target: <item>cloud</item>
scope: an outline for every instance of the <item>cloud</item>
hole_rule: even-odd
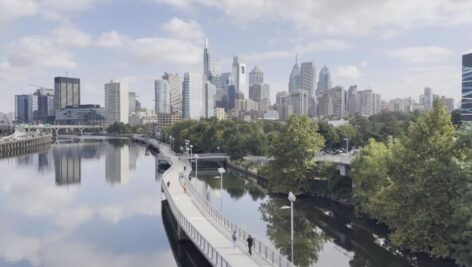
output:
[[[322,40],[302,45],[298,45],[288,50],[278,50],[259,53],[244,56],[249,59],[254,61],[258,61],[272,59],[290,58],[294,58],[296,54],[302,55],[307,54],[314,53],[322,51],[337,51],[350,49],[351,45],[341,40],[331,39],[324,39]]]
[[[381,1],[375,0],[354,1],[350,0],[299,0],[295,1],[277,0],[257,0],[245,1],[223,0],[158,0],[156,1],[182,9],[188,9],[198,7],[209,7],[221,10],[237,24],[246,25],[252,21],[281,21],[290,23],[301,31],[316,34],[338,35],[343,34],[349,35],[370,34],[383,34],[383,38],[392,36],[397,33],[399,29],[408,29],[416,26],[462,24],[472,22],[472,1],[442,0],[385,0]]]
[[[427,63],[431,63],[440,62],[450,57],[454,54],[450,49],[441,47],[431,46],[418,46],[414,47],[409,47],[397,49],[393,49],[386,52],[389,57],[399,59],[408,63],[416,64]]]
[[[98,2],[102,1],[103,2],[105,0],[79,0],[81,1],[75,0],[59,0],[61,1],[53,0],[39,0],[39,1],[44,9],[60,11],[80,11],[91,8],[92,7]]]
[[[39,9],[39,5],[36,1],[32,0],[0,0],[0,26],[3,26],[16,19],[25,16],[29,16],[33,15],[37,13]]]
[[[66,46],[81,47],[86,47],[90,45],[91,43],[91,39],[90,35],[87,34],[76,28],[66,27],[61,27],[54,30],[53,33],[56,39],[57,44]]]
[[[201,47],[189,42],[183,42],[179,40],[173,39],[154,37],[149,38],[142,38],[134,40],[128,50],[128,52],[132,55],[134,59],[141,63],[164,63],[166,62],[180,64],[196,64],[200,62]]]
[[[130,37],[120,34],[117,32],[113,30],[113,31],[102,33],[98,38],[97,43],[96,41],[97,46],[101,47],[110,48],[115,48],[124,46],[126,42],[130,41]]]
[[[354,65],[350,65],[352,66],[342,66],[337,68],[336,75],[337,78],[354,79],[361,77],[362,74],[358,67]]]
[[[64,68],[75,68],[77,64],[74,61],[71,54],[63,48],[57,45],[54,41],[47,38],[39,37],[27,37],[13,42],[10,47],[11,53],[8,60],[10,65],[14,67],[28,68],[37,66],[41,67]]]
[[[200,24],[194,20],[185,21],[179,18],[172,18],[171,20],[163,24],[162,28],[170,37],[178,39],[189,40],[203,40],[204,36],[204,33],[202,29]]]

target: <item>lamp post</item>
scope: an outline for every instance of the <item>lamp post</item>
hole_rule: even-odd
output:
[[[293,204],[296,200],[296,196],[290,191],[288,196],[288,200],[289,200],[291,204],[289,208],[289,206],[282,206],[281,209],[290,209],[291,211],[291,261],[293,264],[294,250],[294,239],[293,220]]]
[[[349,139],[347,138],[342,139],[346,141],[346,152],[350,151],[349,150]]]
[[[222,205],[223,189],[223,173],[225,173],[226,172],[224,168],[223,167],[219,167],[221,168],[218,168],[218,172],[220,175],[220,204],[220,211],[222,211]]]
[[[195,159],[195,164],[196,162],[195,167],[196,177],[198,177],[198,161],[199,155],[197,154],[194,155]]]
[[[190,148],[190,161],[192,161],[191,158],[192,160],[192,155],[193,145],[190,144],[189,146]]]

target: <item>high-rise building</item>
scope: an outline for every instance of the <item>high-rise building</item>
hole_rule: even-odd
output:
[[[112,80],[110,82],[105,84],[105,104],[106,116],[107,124],[112,124],[116,122],[128,123],[129,119],[129,95],[128,88],[127,84],[118,81]]]
[[[39,88],[32,95],[32,104],[33,120],[40,122],[52,122],[54,115],[54,89]]]
[[[264,83],[264,74],[256,65],[251,72],[249,74],[249,87],[250,87],[255,84],[260,84]]]
[[[322,96],[324,92],[330,89],[331,87],[331,76],[329,70],[325,65],[320,71],[319,76],[316,93],[317,96]]]
[[[374,114],[373,110],[374,106],[374,94],[372,90],[362,90],[364,91],[359,91],[359,105],[360,109],[358,113],[362,116],[366,116],[366,117],[370,116]]]
[[[345,90],[342,86],[337,86],[329,90],[332,97],[333,111],[333,115],[339,117],[341,117],[345,115]]]
[[[248,95],[248,87],[247,74],[246,65],[243,58],[236,56],[234,57],[233,58],[233,67],[232,72],[233,82],[237,91],[242,93],[243,95],[247,97]]]
[[[209,81],[211,83],[216,87],[219,86],[220,66],[220,59],[214,56],[209,53],[208,44],[208,39],[205,40],[205,45],[203,58],[204,64],[204,68],[203,72],[205,81]]]
[[[129,92],[129,99],[128,97],[129,105],[129,113],[135,113],[136,111],[136,93],[134,92]]]
[[[279,119],[284,120],[288,120],[289,116],[293,115],[293,109],[291,105],[290,104],[290,94],[285,91],[281,91],[283,92],[278,92],[276,95],[276,102],[275,106],[279,116],[278,115]]]
[[[219,84],[219,88],[222,89],[226,90],[229,85],[233,85],[233,77],[231,72],[226,72],[228,73],[223,73],[220,75]]]
[[[288,90],[289,92],[290,93],[295,91],[301,89],[301,85],[300,81],[301,81],[300,67],[299,67],[297,58],[296,57],[296,61],[293,67],[292,68],[289,78]]]
[[[350,85],[346,94],[346,110],[350,111],[349,105],[350,107],[351,98],[353,98],[357,93],[357,85]]]
[[[214,116],[215,108],[215,100],[216,88],[213,84],[208,81],[207,81],[205,86],[205,90],[204,105],[205,105],[204,110],[204,117],[206,118],[210,118]]]
[[[162,79],[167,81],[169,85],[170,91],[170,102],[171,112],[178,112],[182,115],[182,83],[180,78],[178,74],[165,73],[162,77]]]
[[[453,98],[444,98],[444,102],[447,108],[449,113],[451,113],[455,108],[455,99]]]
[[[205,93],[203,84],[203,75],[198,73],[185,73],[183,82],[182,87],[182,118],[185,119],[199,120],[200,118],[204,116],[204,97]]]
[[[236,86],[234,85],[229,85],[227,88],[227,100],[226,111],[230,111],[230,110],[234,109],[235,105],[236,95]]]
[[[308,92],[300,89],[292,91],[292,92],[288,93],[290,94],[289,98],[289,102],[293,109],[293,114],[298,115],[306,115],[308,114],[309,94]]]
[[[135,103],[136,107],[136,112],[137,112],[141,111],[142,107],[141,106],[141,102],[138,100],[136,100],[136,105]]]
[[[317,112],[318,116],[323,117],[332,116],[334,112],[333,107],[333,102],[332,95],[329,90],[325,90],[327,91],[324,91],[322,96],[319,97],[319,102],[317,108],[318,109]]]
[[[422,102],[420,103],[423,107],[423,109],[428,110],[432,109],[433,103],[434,98],[433,97],[432,89],[428,87],[425,87],[424,90],[423,99],[422,97]]]
[[[270,105],[270,86],[267,84],[261,83],[257,83],[259,84],[254,84],[250,86],[249,91],[249,99],[253,100],[259,104],[259,110],[264,112],[268,110]]]
[[[154,109],[156,114],[161,113],[171,113],[170,89],[167,80],[155,80],[155,109]]]
[[[316,70],[313,62],[302,62],[300,68],[300,85],[301,89],[307,91],[311,96],[315,95],[314,89],[315,91],[316,77]]]
[[[462,56],[462,92],[461,113],[461,117],[462,121],[472,121],[472,53],[470,53]]]
[[[80,97],[80,79],[76,78],[62,77],[55,77],[54,80],[55,87],[54,88],[54,103],[55,111],[66,107],[71,106],[77,107],[81,104]]]
[[[32,122],[33,118],[32,103],[32,95],[15,95],[15,120],[18,122],[23,123],[27,123]]]

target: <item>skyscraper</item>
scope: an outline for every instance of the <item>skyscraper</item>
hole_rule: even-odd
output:
[[[230,111],[230,110],[234,109],[235,105],[236,95],[236,89],[235,85],[229,85],[227,88],[227,100],[226,111]]]
[[[246,97],[248,96],[248,85],[247,76],[246,65],[243,58],[236,56],[234,57],[233,58],[233,73],[232,71],[233,82],[237,91],[240,92]]]
[[[303,62],[302,64],[301,62],[300,73],[300,85],[301,89],[307,91],[311,95],[315,95],[314,89],[315,91],[316,76],[316,72],[315,67],[313,62]]]
[[[222,73],[220,76],[219,83],[219,87],[220,89],[224,89],[226,90],[229,85],[233,85],[233,77],[231,72],[226,72],[228,73]]]
[[[169,83],[165,80],[155,80],[155,108],[154,110],[156,114],[161,113],[171,113],[171,105],[170,96],[171,96],[170,92]]]
[[[80,98],[80,79],[76,78],[62,77],[55,77],[54,80],[55,85],[54,90],[54,102],[55,110],[59,110],[68,106],[78,107],[81,103]]]
[[[170,102],[171,112],[178,112],[182,115],[182,83],[180,78],[178,74],[174,74],[166,73],[162,76],[162,79],[167,81],[169,85],[170,91]]]
[[[15,95],[15,120],[18,122],[24,123],[28,123],[32,121],[33,120],[32,103],[32,95]]]
[[[203,55],[204,67],[203,72],[205,81],[209,81],[211,83],[216,87],[219,86],[220,66],[220,59],[210,54],[208,47],[208,39],[206,39],[205,42],[204,54]]]
[[[300,80],[301,80],[300,73],[300,68],[298,64],[297,57],[294,65],[290,74],[289,79],[288,89],[289,93],[293,92],[299,89],[301,89],[301,85]]]
[[[54,90],[52,89],[40,88],[35,91],[32,95],[32,104],[33,120],[36,121],[47,122],[53,120],[54,112]]]
[[[308,113],[309,96],[308,92],[300,89],[293,91],[289,93],[289,104],[292,106],[293,110],[293,114],[298,115],[307,115]]]
[[[432,109],[433,103],[433,96],[432,89],[428,87],[425,87],[424,90],[423,99],[422,105],[425,110],[428,110]]]
[[[331,78],[329,70],[325,65],[320,71],[318,82],[318,84],[316,94],[318,96],[322,96],[324,91],[326,91],[330,89],[331,87]]]
[[[134,92],[129,92],[129,100],[128,98],[129,104],[129,113],[135,113],[136,111],[136,93]]]
[[[129,113],[129,95],[128,88],[127,84],[118,81],[112,80],[110,82],[105,84],[105,104],[106,116],[107,124],[112,124],[116,122],[128,123]]]
[[[251,72],[249,74],[249,87],[250,87],[255,84],[260,84],[264,83],[264,74],[256,65]]]
[[[204,106],[203,102],[205,91],[204,92],[203,80],[204,78],[202,74],[196,73],[185,73],[183,82],[182,87],[182,115],[183,119],[187,119],[198,120],[204,116]]]
[[[462,92],[461,113],[461,117],[462,121],[472,121],[472,53],[463,55],[462,60]]]
[[[345,90],[343,87],[337,86],[329,90],[332,97],[333,107],[333,115],[338,116],[336,117],[341,117],[345,115]]]
[[[207,81],[205,87],[204,107],[204,117],[206,118],[210,118],[214,116],[215,106],[215,100],[216,88],[211,82]]]
[[[253,100],[259,104],[259,110],[262,111],[267,111],[270,105],[270,86],[267,84],[261,83],[257,83],[259,84],[254,84],[250,86],[249,91],[249,99]]]

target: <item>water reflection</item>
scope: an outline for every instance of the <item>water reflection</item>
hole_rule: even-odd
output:
[[[177,266],[168,242],[160,217],[160,185],[155,180],[155,161],[153,157],[144,157],[144,150],[130,143],[110,143],[106,142],[92,143],[85,142],[81,144],[68,144],[54,145],[49,151],[20,157],[13,159],[0,159],[0,171],[2,175],[0,181],[0,266],[71,267],[92,266],[117,266],[122,267],[147,266]],[[119,153],[121,158],[112,166],[121,172],[127,173],[128,181],[127,186],[114,187],[110,186],[107,179],[107,149],[114,150]],[[139,164],[133,164],[131,156],[127,160],[122,160],[132,151],[139,159]],[[71,183],[75,185],[70,187],[60,186]],[[114,163],[116,158],[112,157],[109,163]],[[135,170],[126,170],[135,165]],[[125,177],[119,173],[120,181]]]
[[[129,176],[130,155],[128,146],[120,146],[118,142],[113,144],[107,144],[106,149],[106,181],[113,185],[116,184],[127,183]]]

